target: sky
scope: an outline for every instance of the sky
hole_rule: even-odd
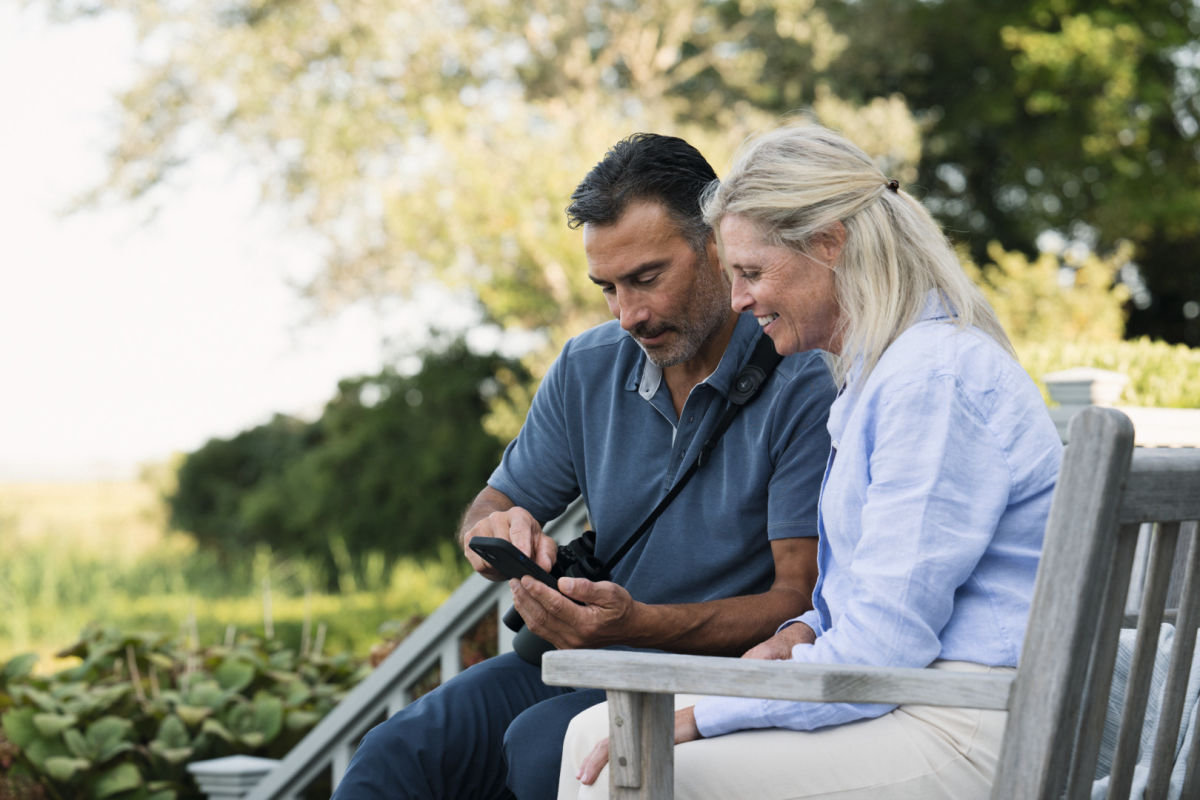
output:
[[[66,25],[48,23],[36,9],[0,4],[0,481],[117,478],[135,476],[138,468],[268,420],[274,412],[316,416],[341,378],[376,372],[385,364],[382,336],[420,337],[427,323],[414,309],[393,309],[387,318],[362,307],[317,322],[296,287],[318,268],[314,244],[284,222],[283,214],[259,207],[254,177],[213,155],[199,163],[173,191],[165,208],[148,223],[146,212],[123,207],[64,215],[61,210],[103,176],[103,156],[115,116],[114,92],[133,77],[133,38],[126,22],[116,16]],[[468,310],[457,310],[458,324],[470,325]],[[421,308],[439,307],[427,297]]]

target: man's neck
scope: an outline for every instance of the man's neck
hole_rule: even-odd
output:
[[[738,322],[738,315],[731,311],[728,317],[718,330],[703,343],[695,355],[687,361],[663,368],[663,377],[671,396],[677,416],[681,415],[683,407],[692,389],[715,371],[723,356]]]

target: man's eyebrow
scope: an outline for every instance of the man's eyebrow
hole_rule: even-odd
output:
[[[647,273],[665,268],[669,263],[667,259],[657,259],[639,265],[617,276],[615,281],[611,281],[602,280],[589,273],[587,278],[597,285],[606,285],[612,283],[631,280]]]

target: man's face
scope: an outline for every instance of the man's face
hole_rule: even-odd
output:
[[[698,254],[680,233],[677,226],[660,203],[648,201],[630,205],[615,223],[607,225],[584,224],[584,245],[589,267],[589,278],[602,289],[610,310],[656,365],[664,368],[689,361],[731,316],[729,286],[710,243],[706,254]]]

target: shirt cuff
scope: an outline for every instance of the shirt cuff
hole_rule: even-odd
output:
[[[810,610],[802,615],[788,620],[781,624],[777,629],[775,633],[777,634],[784,629],[798,622],[806,624],[819,637],[822,633],[819,614],[816,610]]]
[[[694,712],[697,728],[703,737],[710,738],[746,729],[772,727],[766,720],[764,710],[764,700],[756,698],[724,697],[711,696],[699,698],[694,706]]]

